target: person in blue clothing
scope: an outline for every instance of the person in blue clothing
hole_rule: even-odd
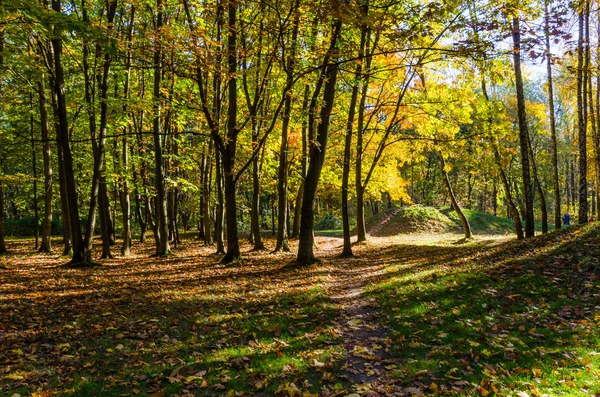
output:
[[[563,216],[562,220],[565,227],[566,226],[570,226],[570,222],[571,218],[569,213],[567,210]]]

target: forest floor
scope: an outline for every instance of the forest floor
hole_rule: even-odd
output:
[[[290,253],[250,252],[251,245],[243,245],[244,260],[232,265],[219,265],[213,248],[187,238],[171,258],[150,258],[151,244],[135,245],[132,256],[102,261],[102,266],[89,269],[71,269],[60,267],[67,259],[56,254],[35,254],[30,240],[8,240],[9,254],[0,258],[7,270],[0,270],[0,396],[192,396],[215,395],[351,396],[492,395],[511,396],[600,395],[600,229],[593,225],[560,230],[522,243],[505,236],[481,236],[466,244],[458,244],[459,234],[426,234],[371,238],[368,243],[354,246],[355,259],[340,259],[341,238],[318,236],[316,253],[323,261],[306,269],[293,266],[295,245]]]

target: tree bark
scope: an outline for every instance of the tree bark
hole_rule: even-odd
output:
[[[223,182],[223,169],[221,155],[217,149],[216,152],[216,173],[217,195],[215,227],[216,254],[225,254],[223,230],[224,216],[224,205]]]
[[[310,107],[309,118],[309,128],[314,128],[314,120],[318,94],[320,90],[320,84],[324,83],[323,96],[323,104],[320,111],[320,118],[316,131],[316,142],[310,149],[309,166],[305,182],[301,216],[301,220],[297,261],[301,264],[308,265],[316,261],[313,251],[314,239],[313,231],[314,215],[314,202],[327,145],[331,114],[333,108],[338,67],[337,62],[331,62],[331,58],[335,57],[337,53],[336,47],[343,22],[339,19],[334,24],[330,46],[323,65],[324,69]]]
[[[161,92],[162,66],[162,48],[161,37],[163,22],[163,0],[156,0],[156,6],[157,10],[156,17],[156,30],[157,36],[154,46],[154,76],[153,99],[153,131],[155,162],[156,173],[155,175],[157,240],[156,253],[157,256],[165,256],[171,254],[168,235],[167,194],[165,183],[165,167],[163,155],[164,145],[164,140],[161,129],[161,104],[162,96]]]
[[[202,186],[204,200],[202,209],[204,220],[204,244],[208,245],[212,245],[213,242],[211,225],[210,206],[210,200],[212,180],[212,160],[211,156],[214,149],[212,141],[210,141],[206,157],[205,180],[203,187]]]
[[[33,182],[33,203],[34,217],[33,228],[35,243],[35,250],[38,250],[39,246],[39,223],[38,200],[38,185],[37,162],[37,154],[35,144],[34,114],[33,98],[33,94],[31,93],[29,94],[30,104],[30,126],[31,148],[32,160]]]
[[[587,172],[587,75],[588,77],[587,67],[589,63],[589,56],[587,43],[589,40],[589,4],[587,0],[579,13],[579,34],[578,51],[577,84],[577,101],[578,123],[579,172],[579,199],[578,220],[581,225],[588,222]]]
[[[227,52],[228,74],[228,101],[227,124],[227,136],[226,143],[221,151],[222,159],[225,194],[226,217],[227,231],[227,251],[221,261],[223,263],[229,263],[238,259],[240,255],[237,221],[236,182],[234,171],[234,166],[239,130],[237,123],[237,76],[238,71],[237,50],[237,5],[232,0],[228,6],[228,23]]]
[[[523,190],[525,205],[525,236],[529,238],[535,235],[533,200],[533,191],[531,181],[528,148],[529,137],[526,112],[521,66],[521,39],[519,22],[518,18],[513,18],[513,28],[512,32],[513,44],[513,53],[517,100],[519,131],[519,136],[521,155],[521,160],[523,184]]]
[[[349,219],[349,181],[352,143],[353,130],[360,83],[362,79],[362,67],[367,37],[369,33],[369,28],[364,22],[361,31],[357,63],[355,67],[354,79],[348,113],[344,146],[344,152],[342,178],[341,205],[342,209],[343,237],[343,248],[340,256],[343,258],[353,257],[351,241],[351,235]],[[361,3],[361,14],[363,18],[366,18],[368,11],[368,0]]]
[[[286,86],[291,89],[284,93],[285,97],[284,110],[282,118],[282,128],[279,155],[278,182],[278,227],[275,251],[281,251],[290,252],[288,237],[289,237],[288,222],[288,171],[289,167],[288,158],[288,135],[289,123],[291,115],[292,95],[291,88],[293,84],[296,59],[297,41],[299,31],[300,9],[300,0],[295,0],[295,14],[293,22],[290,53],[285,69],[286,75]]]
[[[253,250],[257,251],[265,249],[265,246],[260,231],[260,215],[259,211],[260,199],[260,174],[259,157],[256,155],[252,165],[252,184],[251,217],[251,231],[250,235],[252,242],[254,245]],[[257,140],[257,134],[253,134],[253,147],[255,151],[258,144]]]
[[[530,138],[528,144],[529,149],[529,153],[531,161],[533,176],[537,191],[540,197],[540,205],[542,220],[542,233],[544,234],[548,232],[548,215],[545,194],[539,178],[535,156],[531,142]]]
[[[53,174],[51,156],[51,145],[46,104],[45,83],[44,74],[41,74],[38,84],[38,97],[40,119],[41,135],[43,143],[44,182],[44,217],[42,225],[42,237],[39,251],[48,253],[52,251],[51,240],[52,209],[53,199]]]
[[[472,239],[472,233],[470,225],[460,205],[457,200],[451,185],[446,168],[446,163],[442,152],[440,151],[438,152],[441,164],[441,169],[445,185],[446,185],[453,209],[455,210],[461,221],[465,235],[465,240]]]
[[[79,217],[77,193],[73,165],[73,161],[69,138],[69,132],[65,91],[64,71],[62,61],[62,40],[60,37],[60,32],[55,31],[51,40],[53,49],[54,63],[54,75],[53,88],[56,99],[59,130],[58,138],[62,150],[64,171],[66,186],[66,193],[70,220],[72,244],[73,255],[70,263],[73,265],[81,265],[84,261],[84,247],[83,240],[81,236],[81,226]],[[52,0],[52,7],[55,12],[62,13],[60,0]]]
[[[4,234],[5,205],[4,194],[3,184],[3,180],[0,176],[0,254],[6,253],[7,251]]]
[[[4,232],[4,225],[5,209],[4,198],[3,181],[1,176],[3,171],[0,167],[0,254],[7,252],[5,241]],[[4,67],[4,38],[5,34],[3,25],[1,30],[0,28],[0,67]],[[0,0],[0,8],[2,5],[2,0]]]
[[[552,66],[552,56],[550,50],[550,41],[549,10],[548,11],[549,0],[545,0],[545,36],[546,52],[547,74],[549,117],[552,146],[552,171],[554,195],[554,207],[555,205],[554,218],[555,228],[560,230],[562,219],[560,185],[559,180],[558,165],[557,142],[553,87]]]
[[[99,204],[101,213],[100,217],[102,236],[102,258],[112,258],[110,251],[110,236],[109,221],[110,215],[106,218],[106,209],[109,203],[108,202],[104,176],[106,135],[107,131],[108,103],[108,81],[112,57],[107,51],[104,55],[102,75],[99,81],[101,106],[100,127],[94,152],[94,169],[92,177],[92,186],[90,202],[90,206],[88,214],[88,224],[85,235],[84,244],[84,261],[88,262],[92,262],[93,234],[94,234],[97,205]],[[116,12],[117,5],[116,1],[107,2],[107,29],[108,35],[112,30],[113,23]],[[87,88],[86,95],[90,109],[90,123],[92,139],[96,140],[95,131],[95,125],[93,109],[93,98],[88,98]],[[97,197],[100,193],[101,197]]]
[[[132,243],[131,222],[131,205],[128,176],[129,170],[129,142],[128,137],[124,136],[122,140],[122,170],[120,196],[122,215],[123,230],[122,237],[123,241],[120,253],[124,256],[129,256]],[[126,66],[125,75],[125,80],[123,92],[123,104],[122,108],[123,114],[127,114],[128,110],[127,102],[129,99],[129,94],[131,71],[131,63],[132,59],[131,52],[131,44],[135,18],[135,6],[132,4],[127,36]],[[131,132],[131,124],[123,130]]]

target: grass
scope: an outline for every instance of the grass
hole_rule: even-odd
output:
[[[595,226],[574,230],[565,230],[539,238],[535,243],[519,242],[504,244],[490,250],[475,245],[465,248],[462,255],[448,256],[442,260],[435,256],[417,261],[389,264],[387,280],[370,288],[370,295],[379,302],[382,311],[379,316],[390,330],[391,352],[398,364],[392,375],[406,383],[417,382],[424,385],[432,395],[444,389],[450,395],[453,388],[477,395],[492,393],[503,396],[520,391],[534,396],[551,395],[588,396],[600,393],[599,313],[600,293],[598,254],[598,230]]]
[[[329,236],[336,237],[343,236],[343,229],[333,229],[331,230],[316,230],[315,229],[314,234],[318,236]]]

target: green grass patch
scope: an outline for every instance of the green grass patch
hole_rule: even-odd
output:
[[[450,249],[441,247],[439,253],[421,261],[417,271],[405,270],[407,263],[390,264],[387,269],[391,278],[370,288],[370,295],[379,302],[382,312],[380,316],[390,329],[390,351],[398,363],[392,374],[404,384],[422,384],[429,393],[458,394],[462,393],[506,395],[520,391],[533,395],[593,395],[600,392],[600,354],[598,350],[600,335],[600,293],[598,231],[594,226],[576,230],[565,230],[528,242],[514,242],[483,252],[475,247],[447,255],[442,263],[439,258]]]

